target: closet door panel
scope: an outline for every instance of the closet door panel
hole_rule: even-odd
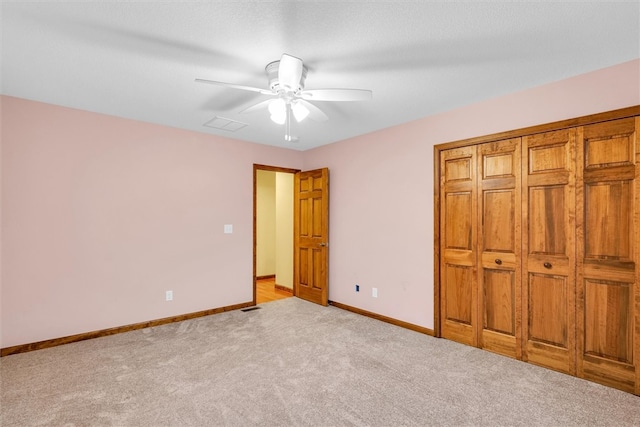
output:
[[[529,222],[528,226],[529,250],[529,255],[540,257],[557,257],[561,259],[566,259],[567,248],[565,222],[564,216],[555,209],[566,207],[566,185],[550,185],[540,180],[530,179],[528,211]],[[554,184],[558,184],[556,179]],[[563,177],[559,178],[564,181]]]
[[[633,199],[633,175],[629,175],[631,179],[622,181],[585,183],[584,194],[585,213],[584,240],[584,259],[599,262],[604,259],[633,262],[632,245]]]
[[[472,251],[472,217],[473,193],[467,189],[456,190],[452,188],[452,191],[446,193],[444,205],[445,210],[451,217],[455,217],[456,221],[451,221],[446,224],[445,235],[445,247],[451,250]]]
[[[640,302],[638,297],[636,264],[637,254],[636,242],[638,233],[634,222],[638,216],[636,201],[638,184],[637,161],[636,119],[631,118],[587,126],[580,129],[581,148],[578,154],[579,191],[577,200],[579,212],[577,228],[578,272],[578,376],[628,391],[637,393],[639,379],[636,343],[638,331],[638,309]]]
[[[476,165],[476,147],[465,147],[441,152],[440,168],[442,172],[440,185],[441,189],[441,263],[440,267],[441,295],[441,332],[443,337],[470,345],[477,345],[477,257],[477,202],[475,169]]]
[[[628,364],[633,364],[633,300],[632,295],[633,283],[629,283],[590,279],[585,281],[585,331],[584,354],[598,356],[607,359],[622,362]]]
[[[473,298],[471,290],[471,286],[461,286],[461,284],[470,284],[473,280],[473,269],[470,267],[448,264],[445,273],[446,277],[445,279],[447,287],[445,291],[447,295],[446,320],[472,326],[472,310]]]
[[[523,222],[527,228],[523,236],[522,255],[524,267],[523,290],[523,359],[527,361],[566,373],[575,374],[575,169],[575,129],[568,129],[523,137],[522,150]]]
[[[514,188],[501,189],[497,190],[487,190],[483,191],[483,252],[509,253],[514,255],[515,239],[515,234],[513,225],[515,224],[516,211],[515,207],[516,191]]]
[[[478,189],[479,217],[478,238],[480,255],[479,296],[480,318],[478,322],[481,326],[479,347],[515,358],[521,358],[520,328],[521,304],[520,284],[521,276],[520,256],[521,224],[520,157],[520,138],[484,144],[478,147]]]
[[[496,270],[485,269],[483,278],[484,288],[484,318],[483,327],[487,330],[515,336],[515,276],[513,272]]]
[[[567,289],[568,285],[565,276],[555,276],[530,272],[528,285],[529,289],[528,314],[529,335],[530,341],[549,344],[565,350],[568,345],[568,327],[570,314],[565,311],[568,303],[567,298]],[[554,322],[550,322],[546,319],[554,319]]]

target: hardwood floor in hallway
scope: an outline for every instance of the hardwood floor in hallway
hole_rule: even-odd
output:
[[[282,290],[276,287],[275,278],[270,278],[266,279],[257,280],[256,287],[256,303],[259,304],[263,303],[291,297],[293,296],[293,293]]]

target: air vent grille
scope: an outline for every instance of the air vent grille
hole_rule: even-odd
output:
[[[215,129],[223,130],[231,132],[235,132],[249,125],[248,124],[219,116],[216,116],[204,124],[204,126],[209,127]]]

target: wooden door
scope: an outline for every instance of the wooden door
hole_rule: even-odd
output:
[[[640,342],[640,292],[638,288],[637,245],[640,233],[638,229],[640,191],[638,182],[640,158],[636,129],[640,128],[640,118],[630,118],[586,126],[580,129],[579,140],[582,149],[578,150],[578,179],[580,184],[578,193],[577,242],[578,264],[577,292],[578,328],[578,376],[640,395]]]
[[[521,358],[521,234],[520,137],[509,140],[484,144],[478,147],[478,209],[480,217],[478,229],[478,237],[480,260],[478,279],[479,315],[478,323],[481,327],[479,347],[515,358]]]
[[[294,291],[296,296],[301,298],[324,306],[328,305],[328,266],[329,210],[329,172],[327,168],[296,173],[294,183]]]
[[[575,375],[575,150],[575,128],[523,137],[522,150],[523,162],[522,177],[523,223],[527,228],[523,232],[522,256],[523,266],[523,360],[563,372]]]
[[[476,178],[476,146],[471,146],[443,151],[441,155],[440,164],[441,176],[440,181],[440,218],[441,258],[440,265],[441,307],[441,337],[477,347],[478,341],[477,324],[478,320],[477,295],[477,201]]]

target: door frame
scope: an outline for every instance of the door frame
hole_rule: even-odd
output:
[[[258,170],[277,172],[295,174],[301,170],[296,169],[257,164],[253,164],[253,262],[252,278],[253,288],[253,294],[252,305],[257,305],[257,229],[257,176]],[[293,290],[293,295],[296,297],[295,286]]]

